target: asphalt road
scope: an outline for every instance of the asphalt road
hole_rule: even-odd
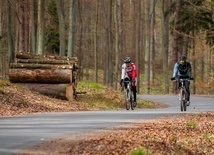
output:
[[[130,110],[129,111],[125,110],[103,111],[90,111],[72,112],[54,113],[38,114],[28,115],[16,117],[8,117],[0,119],[0,155],[7,155],[12,154],[20,150],[40,143],[45,140],[49,140],[55,138],[64,136],[75,135],[113,127],[119,125],[131,123],[140,120],[155,118],[160,116],[164,116],[173,114],[192,113],[214,111],[214,98],[210,98],[200,97],[191,96],[191,104],[188,108],[186,112],[181,112],[179,102],[177,96],[161,95],[138,95],[138,98],[169,104],[169,108],[159,109],[135,109],[134,111]]]

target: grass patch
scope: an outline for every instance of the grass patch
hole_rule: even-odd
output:
[[[154,106],[153,102],[140,99],[137,99],[137,103],[139,108],[152,108],[150,109],[155,108],[155,104]]]
[[[87,91],[102,90],[105,88],[103,85],[93,82],[83,81],[79,81],[77,86],[77,90],[80,91],[86,91],[87,89]]]
[[[102,94],[85,94],[87,95],[83,95],[78,101],[78,102],[82,102],[87,103],[87,107],[92,110],[107,110],[116,109],[120,108],[120,104],[119,104],[115,101],[109,98],[107,98]]]
[[[5,94],[4,88],[5,86],[9,86],[12,84],[8,81],[10,80],[0,78],[0,93]]]
[[[186,127],[191,128],[195,128],[197,124],[197,123],[193,121],[190,121],[186,123]]]
[[[204,133],[203,137],[205,140],[210,142],[210,140],[211,142],[214,136],[210,133]]]
[[[0,87],[7,86],[11,85],[10,81],[6,79],[0,78]]]
[[[130,155],[150,155],[152,154],[147,151],[149,150],[146,151],[142,149],[135,149],[137,150],[132,150],[130,153]]]

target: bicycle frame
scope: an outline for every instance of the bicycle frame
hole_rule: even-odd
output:
[[[186,111],[187,107],[187,98],[186,100],[187,93],[186,88],[184,83],[186,82],[184,81],[191,81],[188,79],[180,79],[179,82],[181,83],[181,87],[179,88],[180,92],[180,96],[179,101],[180,99],[180,105],[181,111]]]
[[[126,109],[129,110],[131,106],[132,111],[133,110],[134,110],[133,100],[132,93],[133,95],[132,89],[131,80],[130,79],[123,82],[127,84],[127,86],[125,90],[125,97]]]

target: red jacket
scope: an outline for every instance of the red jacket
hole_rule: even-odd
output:
[[[132,78],[133,79],[135,79],[137,76],[136,67],[134,63],[131,63],[131,64],[128,68],[125,63],[122,65],[122,70],[121,79],[124,79],[125,76],[128,76]]]

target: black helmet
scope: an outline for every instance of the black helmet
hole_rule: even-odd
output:
[[[124,63],[130,63],[131,62],[131,58],[130,57],[126,57],[124,60]]]
[[[186,61],[187,59],[187,57],[183,55],[181,57],[180,55],[180,60],[182,60]]]

